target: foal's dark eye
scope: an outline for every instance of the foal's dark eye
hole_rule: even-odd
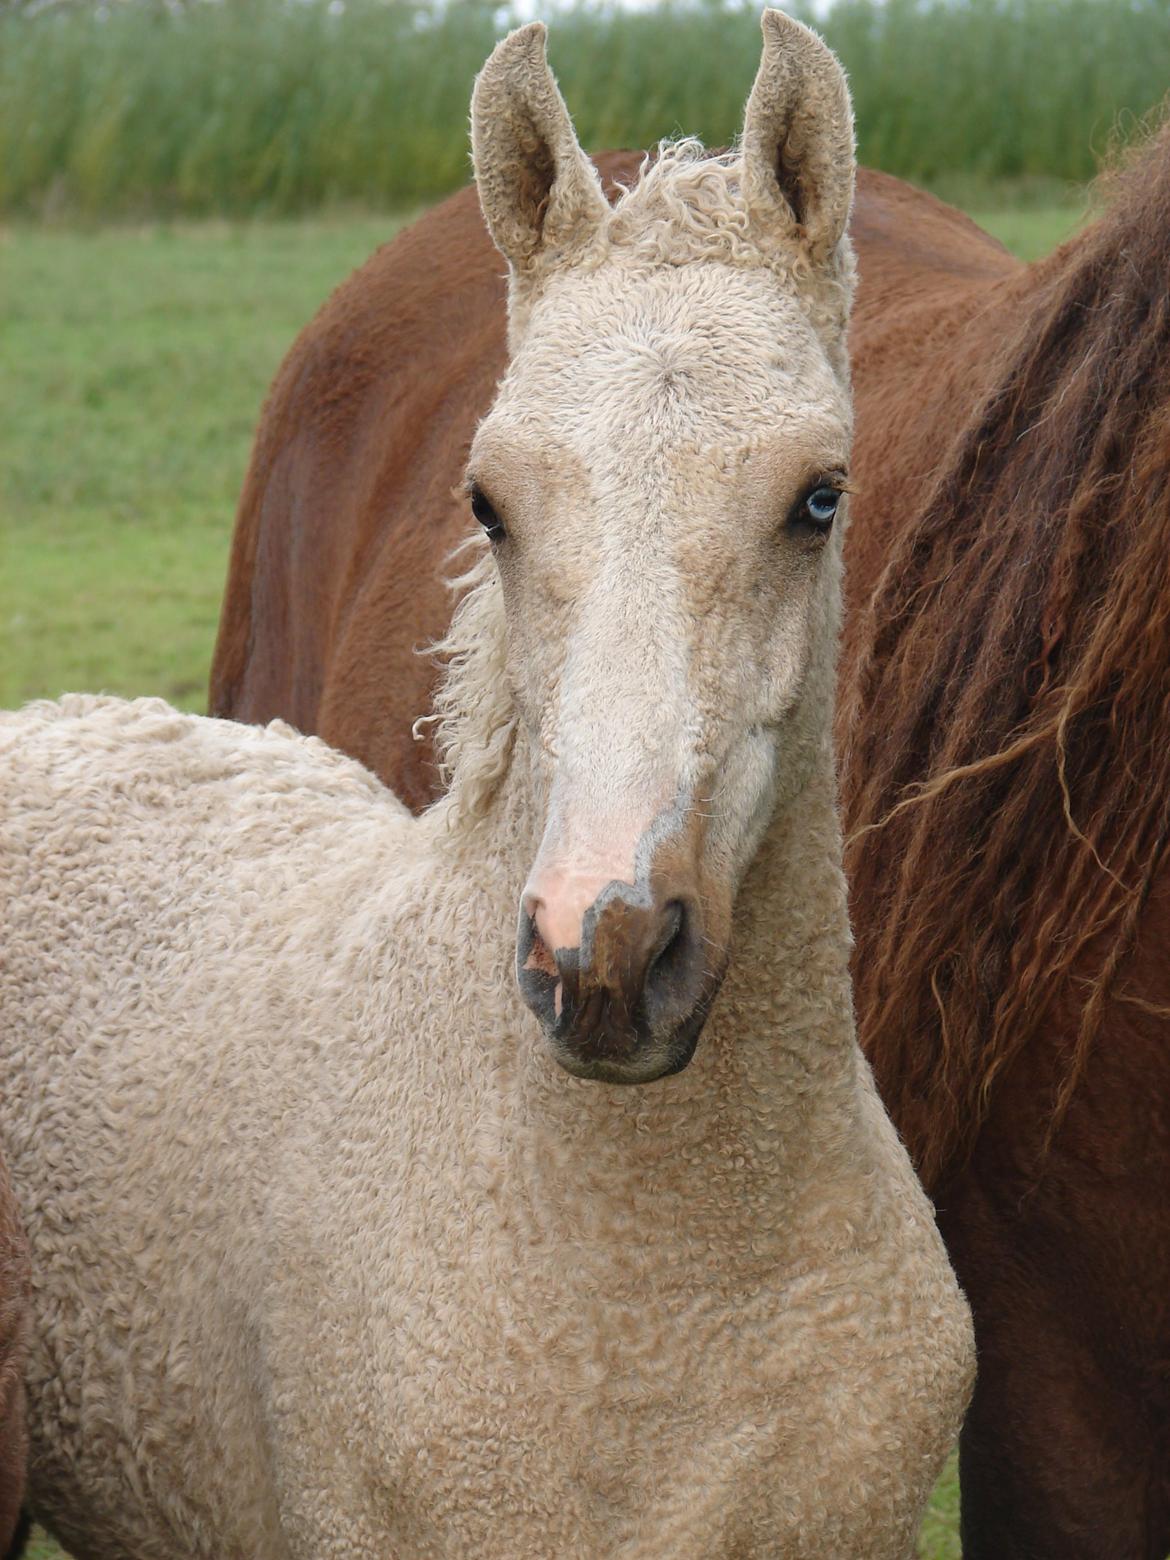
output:
[[[489,539],[494,542],[503,538],[506,533],[502,522],[494,507],[484,493],[476,484],[470,488],[470,500],[473,516],[481,526]]]
[[[806,494],[794,508],[789,517],[789,527],[799,534],[825,536],[831,529],[842,495],[840,490],[823,482]]]

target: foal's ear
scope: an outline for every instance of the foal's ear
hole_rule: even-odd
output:
[[[472,149],[475,174],[485,221],[497,246],[517,271],[527,270],[548,254],[569,252],[588,240],[609,210],[596,171],[579,146],[570,118],[546,59],[546,26],[536,21],[513,32],[498,44],[476,80],[472,100]]]
[[[855,166],[852,109],[844,73],[835,56],[816,33],[782,12],[770,8],[762,13],[763,57],[746,109],[742,145],[744,191],[754,220],[773,229],[778,225],[804,246],[814,264],[829,261],[846,228],[852,202]]]

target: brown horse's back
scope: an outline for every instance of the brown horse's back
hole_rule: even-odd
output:
[[[475,425],[487,409],[505,362],[503,266],[486,233],[473,189],[452,196],[380,250],[338,289],[296,341],[277,376],[263,414],[240,504],[211,682],[211,713],[252,722],[279,716],[363,759],[415,809],[432,799],[439,786],[428,739],[412,740],[411,725],[429,707],[436,667],[421,650],[444,633],[453,603],[444,582],[449,554],[469,531],[468,507],[456,489]],[[862,279],[852,334],[858,411],[855,477],[864,514],[854,531],[868,539],[892,482],[890,451],[911,443],[904,426],[923,417],[899,387],[936,348],[944,306],[958,317],[989,287],[1021,270],[1017,261],[959,212],[887,175],[862,171],[853,221]],[[597,158],[607,189],[635,178],[642,154],[624,152]],[[855,591],[871,576],[867,561],[850,571]],[[934,394],[928,410],[939,419],[949,414]]]
[[[851,530],[846,544],[848,609],[868,599],[881,568],[889,538],[905,519],[907,494],[921,488],[987,384],[992,367],[979,317],[991,306],[1000,311],[1013,293],[1022,292],[1028,269],[960,211],[888,175],[869,171],[859,183],[852,224],[860,281],[850,334],[856,417],[852,472]],[[852,609],[846,614],[845,678],[852,660]]]

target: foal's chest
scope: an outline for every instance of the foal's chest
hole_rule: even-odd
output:
[[[624,1262],[584,1260],[581,1251],[497,1268],[471,1235],[463,1252],[436,1241],[435,1264],[399,1263],[395,1295],[366,1293],[369,1312],[357,1338],[339,1314],[325,1320],[324,1335],[341,1345],[314,1368],[322,1372],[311,1420],[328,1422],[333,1467],[296,1469],[295,1554],[510,1559],[520,1556],[681,1560],[766,1556],[875,1560],[907,1554],[907,1511],[898,1442],[924,1436],[913,1409],[891,1404],[916,1386],[902,1365],[907,1347],[925,1348],[926,1318],[901,1313],[894,1344],[870,1288],[824,1272],[780,1282],[686,1288],[670,1273],[655,1287],[632,1252]],[[340,1546],[312,1520],[312,1508],[352,1513],[352,1528]],[[345,1488],[310,1496],[323,1474]]]

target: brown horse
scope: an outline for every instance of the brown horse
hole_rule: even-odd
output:
[[[857,420],[846,639],[839,720],[858,944],[855,966],[861,1032],[887,1101],[934,1195],[945,1237],[975,1310],[982,1374],[962,1442],[963,1532],[967,1560],[1162,1560],[1170,1546],[1170,1117],[1167,834],[1170,829],[1170,140],[1161,136],[1126,179],[1100,223],[1045,262],[1024,268],[960,214],[880,174],[861,175],[852,229],[862,275],[852,334]],[[427,741],[410,740],[411,721],[427,708],[435,668],[416,649],[443,631],[452,605],[441,584],[448,552],[472,525],[457,484],[470,438],[504,363],[504,283],[470,192],[449,200],[377,254],[338,291],[292,348],[266,406],[241,504],[212,683],[212,710],[250,721],[280,715],[363,758],[417,807],[440,786]],[[615,153],[598,160],[608,182],[632,177],[638,159]]]
[[[878,477],[872,443],[878,413],[864,397],[870,492],[857,531],[861,605],[853,617],[838,721],[845,809],[855,836],[849,865],[858,942],[853,963],[861,1032],[886,1100],[935,1196],[941,1225],[976,1312],[981,1378],[961,1446],[965,1555],[1163,1560],[1170,1548],[1170,932],[1170,229],[1170,134],[1163,132],[1121,178],[1104,217],[1048,260],[939,316],[948,337],[909,371],[898,396],[921,409],[919,426],[894,430],[887,469]]]

